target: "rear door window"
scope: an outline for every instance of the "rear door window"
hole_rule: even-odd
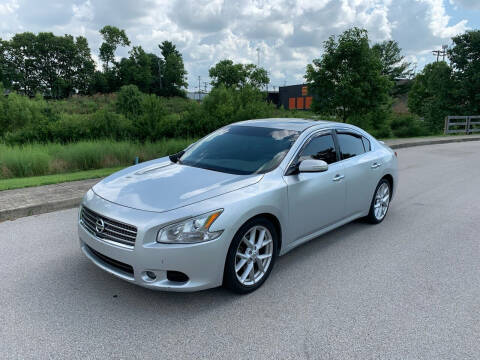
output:
[[[371,146],[370,142],[367,138],[363,137],[362,136],[362,141],[364,146],[365,152],[367,152],[371,150]]]
[[[338,133],[337,136],[339,144],[340,152],[342,159],[346,159],[360,155],[365,152],[363,141],[361,136],[357,136],[349,133]]]

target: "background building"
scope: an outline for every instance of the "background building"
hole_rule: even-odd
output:
[[[289,86],[279,87],[279,105],[284,107],[286,109],[308,110],[311,108],[312,100],[312,96],[308,93],[308,89],[307,85],[303,84],[293,85]]]

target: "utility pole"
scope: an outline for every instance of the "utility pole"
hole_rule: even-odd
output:
[[[201,98],[201,94],[200,96],[201,92],[201,76],[198,76],[198,83],[199,81],[198,85],[199,83],[198,87],[199,93],[198,91],[199,97],[198,99],[200,102]]]
[[[208,82],[204,82],[204,92],[206,95],[207,91],[207,86]]]
[[[442,61],[445,61],[445,57],[447,53],[448,45],[442,45],[442,50],[435,50],[431,52],[435,55],[436,55],[436,62],[440,61],[439,60],[439,57],[442,56]]]
[[[158,68],[159,84],[159,88],[162,89],[162,63],[160,58],[158,58]]]

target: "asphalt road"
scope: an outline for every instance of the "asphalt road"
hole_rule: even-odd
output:
[[[129,359],[198,358],[245,359],[264,358],[321,359],[326,358],[433,359],[480,359],[480,143],[472,142],[399,149],[400,184],[386,220],[377,226],[354,222],[300,247],[279,259],[271,276],[261,289],[247,296],[236,296],[220,288],[191,294],[153,292],[124,282],[95,267],[80,252],[76,238],[75,209],[0,223],[0,357],[16,359],[119,358]]]

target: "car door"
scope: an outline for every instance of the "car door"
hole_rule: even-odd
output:
[[[369,209],[370,204],[376,184],[375,179],[372,177],[375,173],[377,163],[375,157],[374,152],[370,151],[370,144],[368,140],[360,134],[349,130],[337,130],[336,133],[340,155],[344,168],[346,188],[346,216],[360,215]]]
[[[338,161],[339,155],[336,147],[333,133],[329,131],[316,134],[307,140],[295,158],[286,176],[284,178],[287,184],[289,213],[289,238],[293,241],[308,236],[329,225],[336,223],[344,217],[345,207],[345,185],[343,169],[343,164]],[[322,160],[328,163],[328,170],[321,172],[301,173],[290,169],[297,167],[301,161],[308,158]]]

